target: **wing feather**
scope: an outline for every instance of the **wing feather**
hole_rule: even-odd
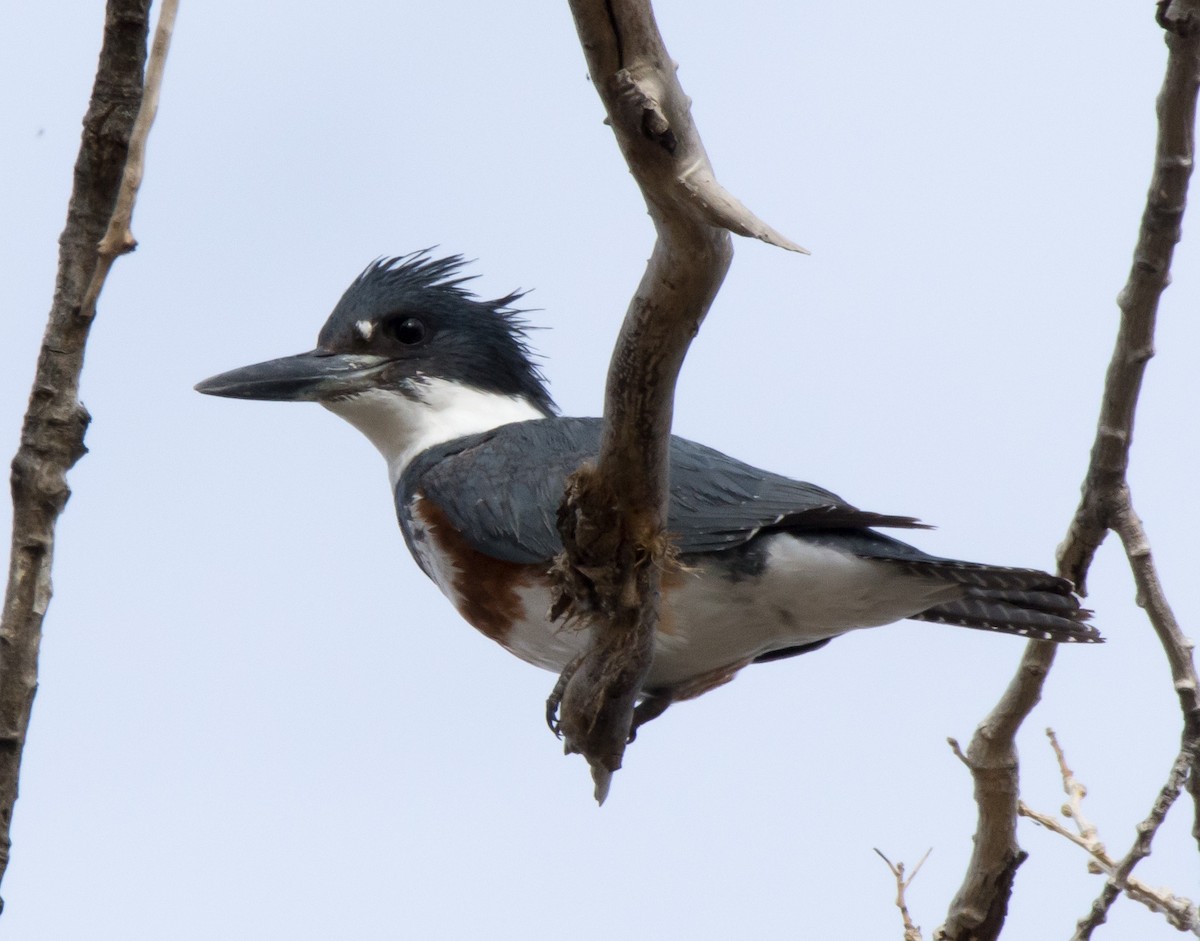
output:
[[[400,480],[396,496],[401,522],[404,526],[410,501],[418,494],[434,502],[475,549],[497,558],[522,564],[549,561],[561,550],[555,515],[569,474],[599,451],[601,420],[553,418],[506,425],[429,449],[414,460]],[[671,482],[669,529],[681,554],[708,552],[737,547],[765,531],[862,531],[871,526],[925,528],[912,517],[876,514],[857,509],[826,489],[752,467],[713,449],[673,436],[670,444]]]

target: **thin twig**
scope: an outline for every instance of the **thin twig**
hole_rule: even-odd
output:
[[[1137,835],[1134,844],[1121,860],[1114,863],[1105,855],[1108,865],[1093,853],[1109,876],[1101,893],[1093,903],[1088,915],[1079,921],[1072,941],[1088,941],[1095,929],[1106,920],[1108,911],[1117,897],[1123,892],[1165,915],[1174,927],[1200,935],[1200,922],[1196,906],[1187,899],[1178,897],[1164,890],[1152,890],[1131,877],[1132,869],[1150,853],[1153,839],[1171,806],[1178,797],[1196,757],[1185,747],[1174,762],[1167,782],[1160,791],[1149,814],[1136,828]]]
[[[912,920],[906,901],[906,890],[912,883],[932,851],[932,847],[928,850],[914,868],[911,874],[905,879],[905,867],[903,863],[894,864],[879,848],[873,849],[885,863],[895,878],[897,890],[895,903],[902,916],[904,928],[903,941],[924,941],[919,927]]]
[[[1168,889],[1151,887],[1131,876],[1126,879],[1124,890],[1128,897],[1144,905],[1152,911],[1163,915],[1173,927],[1193,933],[1200,936],[1200,917],[1195,904],[1189,899],[1176,895]],[[1054,817],[1034,810],[1021,802],[1019,806],[1020,814],[1085,850],[1090,856],[1089,870],[1096,872],[1111,874],[1118,865],[1105,851],[1102,843],[1091,843],[1069,829]]]
[[[77,161],[65,228],[62,233],[55,293],[40,353],[19,447],[12,464],[13,528],[8,580],[0,626],[0,879],[8,866],[12,816],[17,795],[20,765],[38,679],[38,658],[43,620],[49,603],[56,524],[69,496],[66,473],[86,451],[83,440],[90,417],[77,398],[84,352],[98,297],[113,258],[132,247],[128,226],[141,172],[141,162],[158,92],[143,95],[150,0],[108,0],[104,37]],[[157,61],[148,71],[159,78],[176,0],[166,0],[160,19],[166,32],[154,42]]]
[[[1083,813],[1082,802],[1088,791],[1068,765],[1064,753],[1052,729],[1047,729],[1046,733],[1058,761],[1064,791],[1069,801],[1062,809],[1064,816],[1074,821],[1077,832],[1073,832],[1056,818],[1031,809],[1023,801],[1019,805],[1019,813],[1082,848],[1089,854],[1089,871],[1108,874],[1110,878],[1101,896],[1093,905],[1089,918],[1080,921],[1075,939],[1089,938],[1092,930],[1105,919],[1108,909],[1121,891],[1134,900],[1163,915],[1174,928],[1200,935],[1200,921],[1195,904],[1165,888],[1153,888],[1129,875],[1135,863],[1149,853],[1150,840],[1165,816],[1167,809],[1178,795],[1180,783],[1176,778],[1182,763],[1186,772],[1187,757],[1182,755],[1174,763],[1167,787],[1156,802],[1150,818],[1138,827],[1138,841],[1129,855],[1120,862],[1113,860],[1099,836],[1098,829]],[[1135,851],[1142,853],[1135,859],[1131,857]],[[1123,877],[1117,875],[1123,868]]]
[[[145,73],[143,94],[128,145],[128,153],[114,210],[98,247],[98,259],[82,303],[81,316],[90,319],[95,316],[96,303],[115,258],[135,250],[137,243],[131,231],[132,218],[138,192],[144,175],[145,153],[149,134],[157,113],[162,81],[178,8],[178,0],[163,0]]]
[[[1089,844],[1093,844],[1103,851],[1103,845],[1098,842],[1097,829],[1083,813],[1082,802],[1087,794],[1087,789],[1077,778],[1067,763],[1064,751],[1061,746],[1053,729],[1047,727],[1046,734],[1058,762],[1064,791],[1068,797],[1068,804],[1063,807],[1063,814],[1074,821],[1080,837]]]
[[[1200,66],[1200,32],[1190,25],[1200,21],[1200,0],[1173,0],[1158,16],[1165,26],[1168,51],[1166,73],[1157,104],[1159,124],[1153,172],[1129,278],[1118,299],[1121,321],[1103,392],[1100,418],[1079,506],[1058,553],[1059,571],[1083,591],[1090,562],[1108,530],[1117,525],[1116,509],[1128,505],[1126,477],[1137,403],[1146,364],[1153,352],[1154,327],[1160,297],[1167,284],[1174,248],[1178,240],[1193,161],[1193,133]],[[961,887],[936,938],[994,940],[1003,924],[1015,869],[1024,856],[1014,837],[1019,777],[1014,734],[1038,698],[1054,654],[1046,644],[1031,641],[1008,691],[977,731],[967,752],[979,810],[974,853]],[[1169,658],[1182,666],[1175,684],[1184,705],[1184,742],[1195,742],[1200,715],[1194,707],[1196,684],[1190,649],[1168,637]],[[1200,786],[1194,773],[1189,783],[1197,805],[1196,837],[1200,841]],[[1130,555],[1136,578],[1140,562]]]

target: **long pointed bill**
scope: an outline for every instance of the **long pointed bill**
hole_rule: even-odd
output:
[[[299,401],[318,401],[362,391],[375,387],[378,375],[392,360],[372,355],[340,354],[314,350],[306,353],[268,361],[232,370],[204,380],[195,386],[196,391],[206,394],[225,397],[260,400]]]

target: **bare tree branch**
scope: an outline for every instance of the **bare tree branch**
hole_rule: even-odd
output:
[[[1066,763],[1065,755],[1052,729],[1047,729],[1047,735],[1057,758],[1068,803],[1062,809],[1063,814],[1074,821],[1078,833],[1073,833],[1054,817],[1033,810],[1023,803],[1019,803],[1019,813],[1084,849],[1091,856],[1090,871],[1110,874],[1105,889],[1093,905],[1088,917],[1078,923],[1074,941],[1085,941],[1096,927],[1103,922],[1112,903],[1122,891],[1132,899],[1163,915],[1173,927],[1200,936],[1200,917],[1194,903],[1165,889],[1156,889],[1132,877],[1131,872],[1135,864],[1149,854],[1152,837],[1163,821],[1170,806],[1178,796],[1191,757],[1181,753],[1174,763],[1167,783],[1157,799],[1149,817],[1138,826],[1138,839],[1128,855],[1119,862],[1113,860],[1100,839],[1098,829],[1083,815],[1082,802],[1088,792]]]
[[[144,173],[145,152],[150,130],[156,117],[164,70],[178,8],[178,0],[163,0],[145,73],[144,90],[131,135],[117,202],[104,235],[98,246],[98,261],[81,306],[88,316],[94,316],[96,303],[112,265],[117,257],[135,250],[137,243],[131,231],[133,210]]]
[[[1056,645],[1032,640],[1026,647],[1020,665],[1003,696],[975,732],[965,755],[952,739],[951,746],[971,771],[979,814],[972,855],[964,881],[951,904],[947,921],[934,932],[936,941],[943,939],[993,939],[998,937],[1005,918],[1016,872],[1027,856],[1016,841],[1018,767],[1014,741],[1018,728],[1040,698],[1044,677],[1053,662]]]
[[[1097,432],[1079,506],[1058,554],[1060,571],[1083,591],[1090,562],[1109,528],[1121,529],[1127,550],[1136,543],[1137,555],[1130,555],[1142,602],[1149,612],[1170,659],[1184,713],[1184,751],[1194,757],[1198,723],[1196,674],[1189,647],[1174,623],[1157,584],[1143,534],[1128,521],[1133,518],[1126,479],[1137,401],[1146,364],[1153,352],[1153,335],[1159,299],[1168,282],[1174,247],[1178,241],[1192,165],[1197,85],[1200,80],[1200,0],[1165,0],[1159,6],[1159,21],[1166,31],[1168,58],[1164,82],[1157,103],[1159,126],[1153,173],[1129,279],[1117,299],[1122,319],[1104,388]],[[1051,646],[1037,641],[1029,643],[1016,676],[996,707],[976,732],[966,756],[973,773],[979,815],[972,858],[964,881],[935,937],[949,939],[987,939],[996,938],[1003,924],[1015,869],[1025,857],[1014,837],[1019,775],[1014,735],[1037,700],[1054,655]],[[1200,787],[1193,772],[1188,783],[1200,809]]]
[[[1165,596],[1156,571],[1150,546],[1140,519],[1134,510],[1128,488],[1123,488],[1114,507],[1113,525],[1123,544],[1134,575],[1138,603],[1145,611],[1165,651],[1183,716],[1181,754],[1191,757],[1190,771],[1183,780],[1194,800],[1192,837],[1200,844],[1200,695],[1190,639],[1184,635]]]
[[[1153,173],[1129,279],[1117,299],[1122,315],[1116,345],[1107,376],[1097,434],[1080,504],[1058,556],[1060,571],[1082,587],[1093,556],[1108,529],[1114,529],[1121,538],[1135,578],[1138,602],[1146,611],[1166,654],[1183,716],[1182,750],[1194,757],[1187,783],[1194,805],[1192,836],[1200,843],[1200,690],[1190,640],[1182,633],[1161,588],[1146,535],[1133,505],[1126,477],[1133,436],[1134,413],[1146,365],[1154,350],[1153,338],[1159,299],[1169,282],[1173,249],[1179,240],[1195,152],[1194,131],[1200,70],[1200,2],[1193,0],[1163,0],[1158,5],[1158,22],[1164,27],[1168,53],[1166,76],[1156,104],[1159,126]]]
[[[19,447],[12,464],[13,530],[9,573],[0,631],[0,879],[8,866],[12,815],[17,795],[20,764],[36,687],[42,623],[51,597],[51,574],[56,524],[69,496],[65,473],[87,452],[82,440],[90,417],[77,398],[85,347],[104,280],[115,257],[135,247],[128,230],[141,173],[145,143],[157,102],[157,92],[177,0],[165,0],[144,95],[142,91],[151,0],[109,0],[97,71],[74,172],[74,184],[60,247],[55,293],[40,353]]]
[[[1110,875],[1100,896],[1094,901],[1089,915],[1079,922],[1072,941],[1087,941],[1096,927],[1106,920],[1108,910],[1122,890],[1167,915],[1168,920],[1176,927],[1200,935],[1200,923],[1197,919],[1196,907],[1186,899],[1180,899],[1166,892],[1162,898],[1143,884],[1136,883],[1139,891],[1134,890],[1135,881],[1130,876],[1135,865],[1150,854],[1153,838],[1179,794],[1196,757],[1184,748],[1175,761],[1167,782],[1158,795],[1148,816],[1137,827],[1137,838],[1126,856],[1114,864],[1111,860],[1106,868]],[[1147,895],[1153,902],[1147,901]]]
[[[719,288],[733,253],[728,231],[749,235],[786,248],[803,251],[750,213],[717,182],[647,0],[572,0],[571,7],[593,83],[603,102],[619,146],[645,199],[657,233],[655,248],[627,313],[609,369],[601,449],[595,465],[582,468],[570,480],[558,520],[567,553],[557,566],[561,594],[553,609],[557,616],[577,617],[592,628],[591,646],[564,676],[559,727],[568,752],[581,752],[591,765],[598,800],[602,802],[630,735],[635,702],[652,661],[660,573],[672,563],[664,528],[668,482],[667,447],[676,378],[688,347]]]
[[[1097,829],[1083,813],[1082,802],[1087,793],[1087,789],[1078,779],[1067,763],[1065,753],[1058,741],[1053,728],[1046,728],[1046,734],[1058,763],[1064,791],[1068,798],[1068,804],[1063,807],[1063,814],[1075,821],[1080,837],[1087,841],[1098,841]]]
[[[905,867],[903,863],[893,864],[890,859],[875,847],[875,851],[885,863],[895,878],[897,893],[895,904],[901,914],[904,927],[903,941],[923,941],[923,937],[919,928],[912,919],[907,905],[906,896],[907,889],[912,883],[932,850],[928,850],[914,868],[911,874],[905,877]]]
[[[1129,277],[1117,300],[1121,315],[1115,350],[1107,374],[1096,436],[1080,503],[1058,556],[1060,568],[1082,591],[1093,555],[1111,526],[1114,502],[1125,483],[1132,443],[1135,412],[1146,365],[1154,352],[1154,336],[1159,300],[1170,280],[1170,265],[1180,234],[1194,152],[1193,140],[1196,104],[1197,56],[1200,40],[1191,23],[1200,11],[1196,0],[1177,0],[1159,5],[1168,51],[1165,79],[1157,101],[1158,131],[1153,172]]]

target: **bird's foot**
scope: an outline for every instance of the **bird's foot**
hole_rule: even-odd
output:
[[[568,684],[584,659],[581,655],[569,663],[563,670],[546,700],[545,709],[545,718],[548,728],[561,740],[563,733],[558,713]],[[662,715],[675,699],[669,692],[661,691],[645,695],[634,707],[627,744],[632,743],[636,738],[638,729],[646,723]]]
[[[545,710],[545,718],[548,728],[554,733],[557,738],[562,739],[563,734],[559,720],[558,714],[568,683],[577,670],[584,659],[582,655],[573,660],[564,668],[546,701]]]

